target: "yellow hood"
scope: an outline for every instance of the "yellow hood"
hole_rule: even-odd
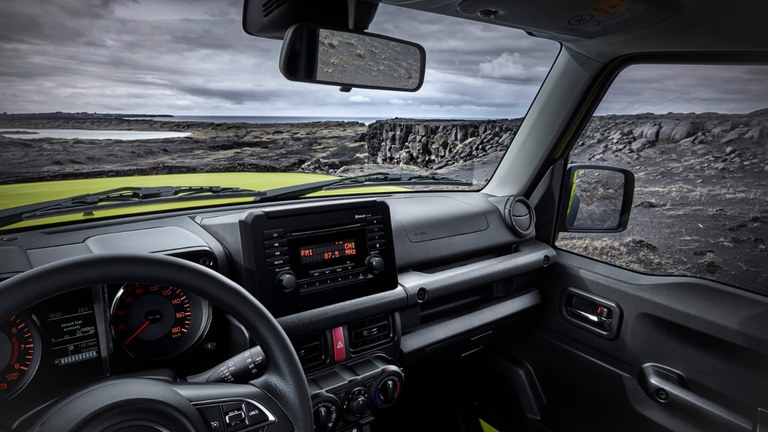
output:
[[[254,173],[233,172],[229,173],[203,173],[97,178],[0,185],[0,210],[79,195],[123,187],[196,186],[211,186],[234,187],[257,190],[266,190],[338,178],[334,176],[303,173]],[[199,201],[158,204],[139,204],[113,209],[94,211],[92,216],[79,213],[48,217],[26,221],[0,228],[0,230],[11,230],[25,227],[94,219],[99,218],[217,205],[249,202],[254,198],[223,198]],[[406,189],[398,187],[383,187],[357,188],[318,192],[308,195],[313,196],[402,191]]]

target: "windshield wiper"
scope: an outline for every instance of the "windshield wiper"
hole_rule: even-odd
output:
[[[325,190],[352,188],[356,187],[387,186],[439,185],[466,186],[472,186],[473,183],[448,177],[416,174],[396,174],[384,172],[377,172],[304,184],[269,190],[261,197],[255,200],[261,202],[268,202],[301,197],[308,194]]]
[[[90,216],[95,210],[104,210],[143,204],[159,204],[227,198],[253,198],[253,202],[265,202],[296,198],[321,190],[357,187],[365,187],[373,185],[408,185],[421,184],[471,186],[468,182],[439,176],[378,173],[371,173],[272,189],[263,191],[233,187],[207,186],[125,187],[11,208],[0,211],[0,228],[28,220],[81,212]]]
[[[139,204],[159,204],[183,201],[208,200],[218,198],[229,198],[252,197],[256,200],[266,194],[265,192],[233,187],[209,186],[163,186],[159,187],[126,187],[113,189],[87,194],[11,208],[0,211],[0,228],[9,225],[27,220],[80,212],[89,213],[95,210],[103,210],[129,206]]]

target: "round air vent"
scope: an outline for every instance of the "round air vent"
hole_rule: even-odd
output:
[[[532,233],[535,225],[535,214],[531,205],[524,197],[518,196],[511,196],[506,200],[504,207],[504,216],[506,224],[510,227],[517,236],[524,237]]]

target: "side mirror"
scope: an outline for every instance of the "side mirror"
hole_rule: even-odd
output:
[[[423,47],[414,43],[380,35],[335,29],[330,29],[308,24],[299,24],[291,27],[286,33],[280,59],[280,70],[287,80],[350,87],[416,92],[422,85],[424,78],[426,53]]]
[[[634,186],[634,176],[632,172],[623,168],[583,164],[575,164],[568,167],[566,175],[566,184],[564,189],[560,231],[565,232],[600,233],[611,233],[624,231],[628,224],[633,200]]]

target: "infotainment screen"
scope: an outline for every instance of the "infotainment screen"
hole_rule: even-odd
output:
[[[320,232],[316,230],[309,233],[296,233],[288,239],[288,249],[291,268],[299,280],[326,276],[355,269],[363,268],[368,253],[364,228],[356,228],[333,232]]]
[[[350,238],[336,241],[309,245],[300,247],[299,252],[300,262],[302,266],[320,263],[326,263],[330,265],[337,263],[343,263],[357,254],[357,245],[355,239]]]

